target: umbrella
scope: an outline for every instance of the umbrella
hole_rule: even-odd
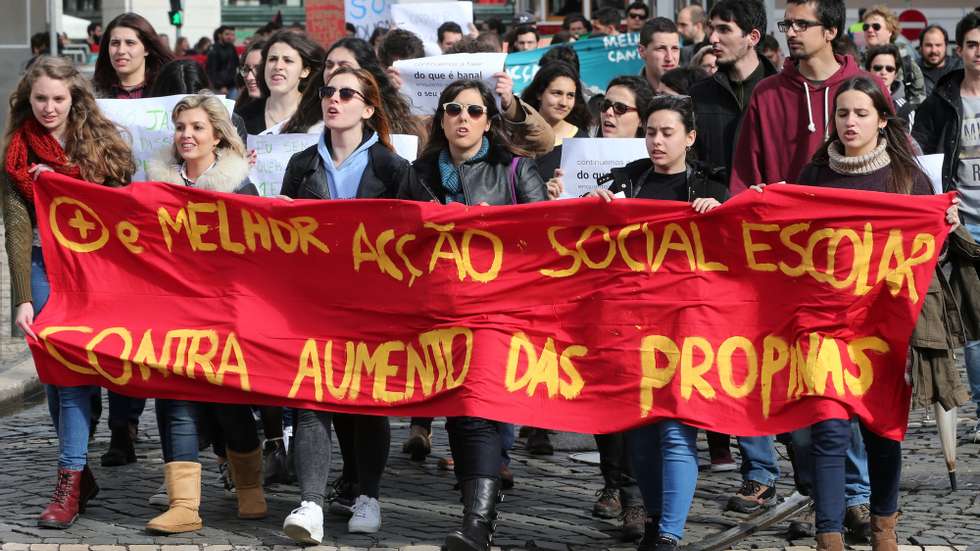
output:
[[[937,427],[939,433],[943,454],[946,462],[951,488],[953,491],[957,491],[956,472],[956,444],[957,410],[956,406],[947,411],[944,411],[942,405],[938,402],[934,404]]]

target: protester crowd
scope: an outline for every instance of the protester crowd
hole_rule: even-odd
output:
[[[548,49],[533,80],[519,95],[506,71],[494,75],[495,87],[476,80],[457,80],[442,91],[432,116],[412,115],[395,62],[425,56],[421,38],[403,29],[379,29],[366,41],[350,35],[325,48],[295,26],[267,25],[236,50],[235,29],[223,26],[192,50],[184,37],[171,50],[143,17],[128,12],[89,32],[96,70],[90,82],[66,59],[44,55],[41,42],[11,98],[4,144],[4,222],[17,324],[28,334],[50,293],[33,209],[35,179],[49,170],[108,186],[129,186],[136,168],[126,133],[101,114],[95,98],[131,99],[189,94],[173,108],[173,143],[146,164],[147,180],[225,193],[258,194],[247,174],[256,157],[244,144],[246,134],[311,133],[319,142],[291,158],[276,201],[391,198],[493,206],[554,200],[565,189],[560,163],[563,140],[581,137],[645,139],[648,156],[611,171],[610,186],[590,192],[597,202],[630,199],[683,201],[702,214],[740,193],[761,193],[781,182],[902,194],[931,195],[934,190],[915,157],[943,152],[942,191],[957,190],[959,198],[947,213],[952,242],[945,259],[957,274],[972,266],[972,276],[953,278],[938,269],[933,286],[945,308],[924,308],[911,342],[910,371],[913,384],[925,376],[936,384],[915,386],[915,403],[963,404],[970,398],[956,371],[953,352],[965,345],[969,391],[980,410],[980,281],[976,276],[980,231],[980,13],[969,13],[957,24],[952,44],[944,27],[925,28],[916,48],[901,40],[898,17],[884,5],[865,10],[859,23],[866,48],[859,52],[848,34],[843,0],[788,0],[783,19],[775,23],[790,49],[785,59],[775,38],[767,35],[766,6],[759,0],[718,0],[708,13],[695,3],[672,18],[652,17],[645,2],[597,9],[591,19],[570,13],[550,43],[526,17],[507,30],[497,21],[467,30],[450,21],[438,28],[438,47],[446,54]],[[272,482],[298,484],[302,500],[283,522],[284,533],[304,545],[322,542],[324,512],[348,516],[350,532],[375,533],[382,523],[383,475],[392,442],[387,417],[157,399],[154,405],[164,459],[164,484],[149,500],[168,509],[147,522],[147,530],[165,535],[199,530],[202,475],[198,454],[209,447],[218,458],[222,484],[236,499],[240,518],[261,519],[268,515],[263,486]],[[742,464],[733,461],[729,435],[708,433],[711,471],[738,472],[742,482],[727,508],[747,514],[777,503],[777,441],[789,449],[798,490],[814,498],[815,516],[791,524],[795,537],[814,537],[819,551],[843,550],[843,533],[870,541],[873,551],[896,551],[902,444],[871,432],[861,421],[833,419],[789,434],[736,438]],[[697,429],[676,420],[663,420],[625,433],[596,435],[604,486],[591,508],[594,517],[622,519],[622,538],[645,550],[670,551],[679,548],[698,478]],[[516,427],[480,417],[450,417],[446,423],[453,456],[441,461],[455,470],[463,505],[463,522],[444,542],[450,551],[490,549],[502,492],[516,484],[508,465]],[[100,419],[102,399],[99,387],[47,387],[48,405],[60,441],[56,489],[37,523],[48,528],[68,528],[100,489],[87,463],[88,444]],[[638,33],[641,73],[616,76],[599,93],[586,89],[572,42],[622,32]],[[100,463],[107,468],[132,463],[145,401],[109,392],[110,446]],[[418,461],[431,454],[432,419],[413,419],[408,440],[398,448]],[[530,454],[554,453],[547,429],[522,427]],[[418,136],[419,156],[411,163],[393,151],[392,134]],[[332,430],[336,431],[343,467],[341,478],[330,480]],[[216,93],[237,100],[231,117]],[[921,334],[945,334],[945,349]]]

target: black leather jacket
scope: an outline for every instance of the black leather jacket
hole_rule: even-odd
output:
[[[504,205],[544,201],[548,199],[546,187],[538,173],[534,161],[527,158],[521,158],[517,165],[516,180],[512,192],[509,175],[513,154],[501,147],[492,145],[487,157],[478,161],[464,163],[459,169],[463,194],[467,205],[475,205],[485,202],[490,205]],[[435,199],[442,203],[446,203],[446,191],[442,184],[441,174],[438,165],[439,153],[431,153],[416,160],[412,165],[409,177],[406,184],[399,193],[399,198],[411,200],[428,201]]]
[[[728,186],[723,168],[710,168],[700,163],[692,161],[687,164],[687,180],[689,201],[700,198],[713,198],[720,202],[724,202],[728,197]],[[631,162],[624,167],[613,169],[611,173],[614,180],[609,189],[612,193],[624,192],[627,198],[634,198],[639,192],[645,176],[653,165],[651,159],[647,158]]]
[[[408,177],[410,167],[408,162],[379,142],[368,148],[369,162],[361,177],[357,192],[356,198],[397,198],[398,190]],[[316,143],[291,157],[286,169],[280,194],[293,198],[330,199],[330,195],[326,172],[318,152]]]

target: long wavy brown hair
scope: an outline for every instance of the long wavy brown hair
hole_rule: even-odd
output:
[[[34,83],[43,76],[64,82],[70,93],[72,104],[68,115],[64,148],[69,162],[78,166],[84,179],[105,185],[121,185],[129,183],[136,168],[130,147],[122,137],[114,123],[102,114],[96,103],[90,82],[82,76],[71,62],[63,58],[44,56],[35,61],[21,79],[9,99],[9,113],[3,148],[4,159],[12,135],[29,118],[34,116],[30,102],[30,96]]]
[[[326,86],[337,76],[345,74],[352,75],[359,81],[366,104],[374,108],[374,114],[364,123],[376,132],[381,143],[393,151],[395,151],[390,141],[390,123],[382,101],[378,85],[371,73],[363,69],[355,69],[351,67],[341,67],[330,74]]]

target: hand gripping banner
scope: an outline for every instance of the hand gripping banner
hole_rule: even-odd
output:
[[[503,207],[471,207],[385,200],[295,201],[218,194],[148,182],[113,190],[46,172],[37,186],[37,215],[52,296],[33,327],[40,338],[30,343],[42,381],[54,385],[101,385],[128,395],[231,403],[268,404],[370,414],[428,416],[471,415],[535,426],[589,433],[619,431],[664,417],[735,435],[775,434],[834,417],[860,416],[874,431],[896,440],[904,436],[911,392],[905,381],[906,348],[948,230],[943,218],[952,196],[911,196],[781,185],[741,194],[708,214],[696,215],[688,204],[656,201],[583,199]]]

